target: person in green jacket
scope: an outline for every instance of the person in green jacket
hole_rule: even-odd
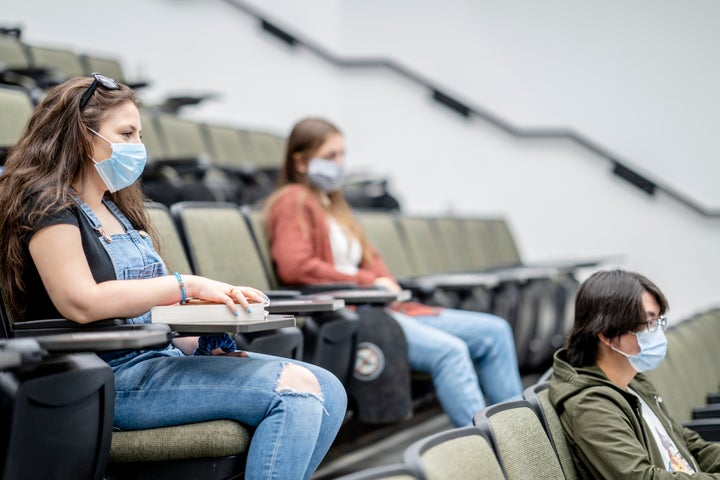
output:
[[[696,433],[680,425],[670,417],[654,387],[642,372],[655,368],[665,356],[667,345],[665,336],[667,301],[661,290],[643,275],[622,270],[597,271],[580,285],[576,299],[574,324],[565,347],[555,354],[549,394],[551,402],[557,411],[573,454],[579,477],[586,479],[720,479],[720,445],[705,441]]]

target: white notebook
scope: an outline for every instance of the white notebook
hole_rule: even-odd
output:
[[[238,308],[238,317],[224,304],[194,300],[190,300],[184,305],[177,304],[166,306],[156,306],[151,309],[152,323],[163,323],[176,325],[191,324],[220,324],[235,325],[239,323],[253,323],[262,322],[267,319],[268,313],[262,303],[250,303],[251,312],[249,313],[241,307]]]

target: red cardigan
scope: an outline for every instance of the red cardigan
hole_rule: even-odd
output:
[[[282,283],[288,285],[307,285],[337,282],[351,282],[366,286],[371,285],[377,277],[392,277],[383,261],[376,251],[372,250],[372,262],[368,263],[362,262],[356,275],[348,275],[338,272],[335,268],[330,239],[327,215],[314,194],[306,187],[300,184],[291,184],[284,187],[279,191],[271,208],[266,223],[271,244],[271,254],[275,262],[278,276]]]
[[[352,282],[362,286],[372,285],[375,279],[379,277],[393,278],[386,265],[375,249],[371,251],[372,262],[362,261],[356,275],[343,274],[335,269],[330,239],[327,215],[316,196],[306,186],[299,184],[291,184],[283,187],[275,196],[266,219],[271,251],[279,280],[286,285],[308,285],[337,282]],[[392,308],[410,315],[437,315],[442,309],[411,302],[395,303]]]

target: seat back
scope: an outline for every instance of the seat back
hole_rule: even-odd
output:
[[[81,54],[80,57],[86,74],[88,75],[94,72],[99,72],[114,79],[119,82],[125,84],[126,80],[122,66],[120,62],[117,58],[111,57],[100,56],[89,54]]]
[[[203,124],[204,132],[213,161],[214,165],[218,167],[233,170],[252,170],[254,167],[253,161],[254,155],[254,150],[252,145],[249,140],[245,139],[243,135],[239,129],[235,127],[215,124]]]
[[[707,361],[707,365],[720,365],[720,349],[715,347],[720,344],[720,309],[712,309],[696,316],[689,323],[688,328],[699,342],[703,345],[702,350],[706,356]],[[708,369],[709,373],[715,375],[714,384],[716,388],[720,384],[720,369]]]
[[[268,132],[252,130],[249,135],[254,145],[257,155],[254,161],[257,168],[268,171],[279,171],[283,164],[285,152],[285,139],[281,136]]]
[[[689,400],[693,407],[698,407],[705,404],[707,394],[718,389],[717,375],[714,368],[706,368],[711,364],[704,351],[702,338],[704,333],[691,329],[692,318],[675,324],[673,328],[673,336],[667,341],[673,341],[677,347],[676,353],[682,353],[684,360],[676,371],[680,372],[688,383]]]
[[[34,110],[34,105],[30,97],[25,90],[18,87],[3,85],[0,88],[0,111],[2,111],[2,115],[0,115],[0,164],[4,163],[5,153],[9,147],[15,144],[18,140],[28,121]]]
[[[230,190],[229,200],[235,203],[251,205],[271,194],[275,187],[275,183],[270,178],[267,173],[259,169],[254,161],[257,157],[256,149],[248,137],[247,132],[234,127],[214,124],[204,124],[203,131],[212,160],[212,167],[220,171],[225,178]]]
[[[415,276],[442,273],[447,271],[447,264],[443,259],[443,254],[435,236],[429,219],[421,217],[411,217],[403,215],[399,217],[400,231],[414,269]]]
[[[165,142],[165,156],[164,160],[176,161],[177,160],[193,160],[199,162],[201,167],[209,165],[210,159],[209,150],[204,140],[200,125],[196,122],[192,120],[186,119],[170,113],[159,112],[156,117],[157,125]]]
[[[57,74],[59,79],[65,79],[76,76],[81,76],[85,75],[85,70],[80,57],[73,49],[69,48],[52,47],[43,45],[29,44],[29,50],[34,67],[48,68],[53,70]]]
[[[415,470],[420,470],[427,480],[503,480],[505,476],[488,437],[484,431],[471,426],[452,429],[434,434],[419,440],[407,447],[404,453],[404,462]]]
[[[395,277],[400,279],[412,277],[414,272],[408,253],[404,245],[397,223],[397,212],[386,212],[362,210],[356,210],[354,214],[365,234],[370,244],[375,248],[386,263],[389,270]]]
[[[266,272],[272,289],[276,289],[280,288],[280,282],[278,281],[273,262],[264,222],[264,217],[262,209],[245,205],[240,208],[249,226]]]
[[[458,218],[457,223],[468,249],[466,258],[469,268],[476,271],[480,271],[489,269],[496,265],[495,253],[490,234],[482,217],[466,217]]]
[[[574,480],[578,478],[569,444],[567,442],[559,416],[549,400],[549,381],[537,383],[528,387],[524,393],[524,398],[530,403],[541,422],[551,442],[562,468],[566,480]]]
[[[668,344],[666,357],[657,368],[645,373],[650,379],[659,391],[667,408],[675,420],[682,423],[692,420],[692,408],[704,402],[704,397],[699,404],[693,397],[692,384],[688,374],[691,361],[690,357],[695,356],[695,349],[682,341],[678,329],[678,324],[673,324],[667,329],[666,334]],[[667,379],[674,379],[672,386],[668,384]]]
[[[15,69],[20,70],[26,70],[32,65],[25,45],[20,41],[18,37],[14,35],[0,34],[0,68],[11,70]]]
[[[477,413],[473,420],[474,424],[490,436],[509,480],[545,478],[560,479],[564,478],[562,467],[548,436],[531,405],[525,400],[503,402],[488,407]]]
[[[192,269],[183,245],[182,240],[169,210],[165,205],[154,202],[150,202],[146,204],[146,209],[159,236],[157,248],[165,261],[170,272],[192,273]]]
[[[456,217],[444,216],[432,220],[433,229],[442,253],[448,271],[452,272],[475,271],[472,266],[468,264],[468,259],[470,251],[468,244],[467,238],[463,233],[461,223]]]
[[[166,147],[157,123],[157,112],[147,107],[140,106],[139,110],[143,136],[142,141],[146,148],[150,162],[156,159],[165,159],[168,155],[165,148]]]
[[[500,218],[494,218],[490,219],[484,219],[485,226],[488,233],[492,250],[493,266],[501,267],[521,265],[522,261],[514,236],[506,219]]]
[[[235,285],[247,285],[263,290],[270,289],[269,281],[249,227],[237,205],[229,203],[211,202],[179,202],[171,206],[171,213],[175,219],[195,273]]]

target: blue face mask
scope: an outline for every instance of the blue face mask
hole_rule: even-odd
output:
[[[94,130],[89,129],[94,133],[109,143],[111,147],[112,151],[110,158],[98,162],[93,159],[97,171],[111,193],[115,192],[132,184],[139,178],[143,171],[147,160],[147,154],[144,144],[140,143],[115,143],[111,142]]]
[[[629,355],[611,346],[612,349],[628,358],[630,363],[636,371],[643,372],[655,369],[665,357],[667,350],[667,341],[663,329],[659,328],[653,332],[649,332],[646,328],[639,332],[635,333],[640,350],[639,354]]]
[[[312,186],[324,192],[333,192],[339,190],[342,185],[344,178],[344,168],[343,164],[330,160],[318,158],[314,158],[309,161],[307,175],[308,180]]]

